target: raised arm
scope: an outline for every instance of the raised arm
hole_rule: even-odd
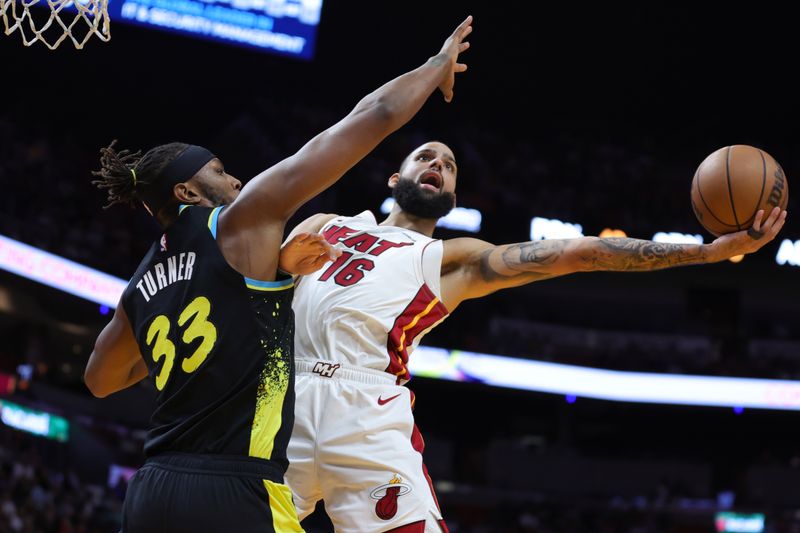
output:
[[[437,87],[443,92],[446,101],[452,100],[454,73],[466,71],[466,65],[458,62],[458,55],[469,47],[469,43],[462,41],[470,34],[472,17],[467,17],[446,40],[440,52],[419,67],[387,83],[362,99],[346,117],[312,139],[295,154],[261,173],[249,182],[238,197],[220,216],[221,240],[232,239],[238,242],[222,243],[223,248],[230,246],[245,250],[251,262],[263,264],[272,260],[277,253],[285,222],[302,204],[332,184],[391,133],[401,127],[414,116]],[[251,272],[249,265],[234,265]],[[278,242],[273,243],[277,231]],[[265,231],[269,233],[265,242]]]
[[[759,210],[752,229],[722,236],[709,244],[669,244],[637,239],[584,237],[584,238],[534,241],[498,246],[475,239],[456,239],[445,242],[442,272],[442,288],[444,304],[452,310],[465,299],[476,298],[503,289],[576,272],[595,271],[649,271],[677,266],[718,262],[737,255],[755,252],[775,237],[784,224],[786,212],[776,207],[762,225],[763,212]]]

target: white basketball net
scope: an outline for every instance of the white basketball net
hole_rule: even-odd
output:
[[[58,47],[68,37],[77,49],[82,49],[91,36],[95,35],[103,41],[110,40],[110,28],[108,12],[108,0],[35,0],[0,0],[0,14],[2,18],[5,34],[9,35],[18,29],[22,35],[24,46],[30,46],[39,40],[52,50]],[[40,3],[36,10],[35,17],[30,8]],[[49,18],[45,12],[46,7],[50,8]]]

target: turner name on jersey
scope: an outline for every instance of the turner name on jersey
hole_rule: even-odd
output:
[[[183,252],[167,258],[164,262],[156,263],[151,269],[147,270],[140,280],[136,283],[136,287],[147,302],[161,290],[170,285],[178,281],[191,280],[196,257],[195,252]]]

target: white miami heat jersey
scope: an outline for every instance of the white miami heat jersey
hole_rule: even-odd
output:
[[[336,217],[320,230],[327,241],[342,249],[342,256],[314,274],[301,278],[296,286],[293,306],[296,317],[295,353],[297,359],[327,360],[387,372],[396,376],[399,384],[410,378],[407,368],[408,357],[424,335],[447,316],[448,312],[440,300],[440,273],[443,248],[442,242],[411,230],[397,227],[378,225],[373,214],[366,211],[354,217]]]

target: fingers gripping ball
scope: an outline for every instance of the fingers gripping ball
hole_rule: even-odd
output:
[[[788,183],[781,167],[774,158],[764,151],[749,145],[734,145],[719,149],[707,156],[695,172],[691,188],[691,201],[694,212],[701,225],[713,235],[717,236],[747,229],[753,224],[755,213],[762,208],[767,216],[775,206],[786,209],[788,198]]]

